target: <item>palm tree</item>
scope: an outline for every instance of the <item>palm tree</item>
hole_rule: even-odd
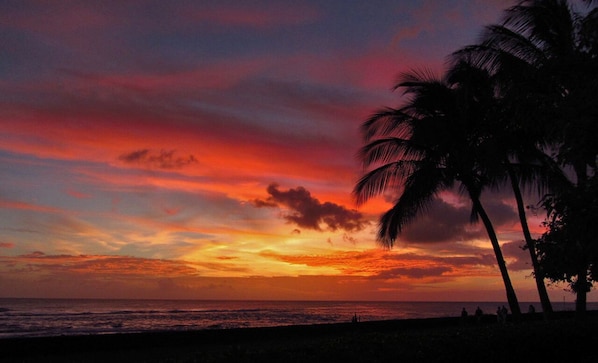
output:
[[[358,204],[362,204],[371,198],[387,191],[399,191],[400,195],[391,209],[381,216],[377,241],[388,248],[392,247],[403,228],[424,211],[440,191],[452,189],[456,185],[472,200],[472,221],[481,219],[490,239],[505,286],[507,298],[514,318],[519,318],[520,309],[494,228],[479,198],[485,188],[492,187],[495,179],[479,155],[485,154],[484,136],[478,126],[481,118],[485,117],[493,98],[493,90],[486,87],[478,87],[488,82],[459,82],[447,78],[439,79],[425,72],[412,72],[402,75],[395,89],[401,88],[409,99],[403,107],[397,109],[387,108],[376,113],[362,125],[362,130],[366,144],[361,150],[360,154],[366,173],[358,182],[353,191]],[[459,73],[478,78],[484,78],[484,72],[477,74],[473,72]]]
[[[503,24],[488,26],[479,45],[468,47],[456,53],[459,57],[466,56],[472,63],[489,71],[501,85],[501,97],[511,101],[505,103],[505,108],[511,112],[510,127],[522,131],[529,141],[546,150],[556,150],[556,160],[565,167],[571,167],[574,171],[576,182],[582,188],[588,178],[588,167],[596,171],[596,155],[598,154],[593,135],[598,134],[596,126],[598,84],[593,76],[598,73],[598,13],[596,8],[590,9],[585,16],[574,13],[566,0],[527,0],[506,10]],[[538,264],[534,242],[524,228],[526,241],[534,267],[536,281],[544,308],[547,300],[542,297],[544,293],[543,273]],[[578,310],[585,310],[585,288],[578,292]],[[518,184],[513,177],[512,182],[515,191]],[[520,215],[522,210],[518,200]],[[587,1],[590,7],[593,1]],[[524,227],[524,215],[521,220]]]
[[[552,313],[552,308],[537,255],[535,243],[528,226],[522,189],[524,187],[530,190],[536,185],[538,194],[542,194],[548,187],[550,181],[557,179],[562,174],[554,162],[543,150],[545,143],[542,138],[543,133],[540,122],[532,122],[538,119],[538,113],[531,113],[527,110],[544,109],[543,105],[550,102],[547,97],[529,98],[529,89],[541,86],[533,77],[535,73],[529,71],[529,65],[521,63],[504,53],[496,56],[504,67],[510,66],[510,72],[519,74],[519,83],[525,83],[527,87],[515,87],[510,83],[503,80],[503,69],[494,70],[479,60],[481,46],[470,46],[452,54],[453,63],[465,65],[470,68],[485,66],[491,86],[494,91],[494,107],[487,117],[480,119],[481,127],[485,130],[486,144],[491,146],[491,150],[485,154],[486,164],[495,168],[494,175],[496,184],[509,182],[515,199],[526,248],[530,254],[536,285],[544,314],[547,319]],[[518,122],[524,114],[527,123]]]

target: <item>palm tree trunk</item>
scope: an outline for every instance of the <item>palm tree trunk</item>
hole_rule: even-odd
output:
[[[519,186],[518,179],[510,165],[507,166],[507,167],[517,205],[519,217],[527,248],[529,252],[532,263],[534,274],[536,284],[545,319],[549,319],[553,312],[550,300],[544,282],[543,274],[537,256],[535,242],[532,238],[527,222],[522,194]]]
[[[587,293],[588,289],[587,273],[587,269],[583,263],[584,267],[580,266],[575,285],[574,289],[576,293],[576,318],[580,319],[584,319],[586,314]]]
[[[585,261],[585,248],[582,247],[581,241],[576,241],[579,248],[579,257],[577,279],[574,288],[576,295],[576,316],[580,319],[585,318],[588,286],[589,284],[587,277],[588,267]],[[575,172],[577,177],[576,185],[577,191],[585,191],[588,179],[586,164],[583,161],[574,163]]]
[[[518,301],[513,286],[511,282],[498,240],[493,226],[478,197],[470,194],[474,208],[480,217],[486,229],[492,245],[505,287],[508,302],[514,321],[519,321],[520,319],[521,313]]]

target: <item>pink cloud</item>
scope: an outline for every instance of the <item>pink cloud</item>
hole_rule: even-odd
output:
[[[322,123],[310,130],[317,138],[305,133],[287,134],[288,128],[274,129],[267,124],[259,125],[247,124],[247,120],[231,115],[205,112],[182,108],[172,115],[162,114],[160,105],[156,103],[143,107],[133,104],[127,109],[117,103],[104,104],[102,99],[98,104],[76,99],[66,105],[57,105],[45,110],[23,109],[12,106],[15,116],[12,121],[0,123],[1,134],[12,136],[6,138],[0,147],[11,152],[32,155],[41,158],[93,162],[113,167],[125,167],[124,163],[118,159],[136,150],[176,150],[177,155],[172,156],[175,162],[184,156],[188,167],[171,170],[182,175],[208,177],[214,181],[230,184],[230,180],[262,180],[267,183],[293,177],[314,178],[321,176],[352,182],[354,176],[352,159],[347,159],[347,149],[343,144],[333,145],[334,140],[321,132]],[[104,170],[77,170],[81,174],[98,173],[92,179],[108,181],[112,178],[120,179],[127,184],[137,183],[130,175],[111,175]],[[201,180],[175,180],[172,175],[163,175],[172,186],[195,185]],[[351,136],[357,138],[357,126],[361,120],[356,120],[353,127],[343,127],[350,137],[339,137],[344,142],[351,146]],[[313,111],[321,117],[328,113],[316,104]],[[322,137],[329,137],[330,141],[323,143]],[[298,145],[305,151],[296,153]],[[287,167],[290,162],[294,166],[290,171]],[[161,175],[152,175],[157,182]],[[241,149],[243,158],[238,158]],[[280,133],[279,137],[271,136]]]
[[[86,73],[69,71],[65,72],[73,77],[68,87],[83,91],[88,90],[90,97],[97,93],[97,88],[111,93],[132,91],[157,94],[180,94],[186,92],[209,89],[216,90],[229,89],[248,77],[267,69],[272,65],[273,59],[254,57],[244,57],[235,59],[220,60],[216,63],[205,63],[199,64],[192,68],[187,68],[180,70],[166,70],[160,73],[147,73],[136,72],[104,74]],[[56,85],[47,85],[51,88]]]
[[[39,212],[59,213],[63,213],[64,211],[58,208],[47,206],[34,204],[26,202],[12,200],[0,199],[0,208],[16,209],[21,210],[27,210]]]
[[[69,195],[75,198],[80,199],[86,199],[91,198],[91,195],[86,193],[81,192],[73,189],[67,189],[66,192]]]

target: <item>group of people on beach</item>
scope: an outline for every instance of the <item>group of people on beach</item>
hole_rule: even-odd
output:
[[[475,311],[475,315],[476,321],[479,323],[481,320],[483,315],[483,311],[482,310],[478,305]],[[463,308],[461,314],[461,316],[464,320],[467,319],[468,315],[468,313],[465,308]]]
[[[496,313],[497,318],[497,322],[501,324],[505,324],[507,319],[508,313],[508,309],[504,306],[498,306]],[[482,309],[478,306],[475,312],[476,321],[479,322],[481,321],[483,314]],[[461,316],[463,320],[467,320],[468,314],[464,306],[461,312]],[[528,314],[535,314],[535,308],[531,303],[528,308]]]
[[[506,321],[508,313],[508,309],[503,305],[502,307],[498,306],[496,314],[497,314],[497,321],[502,324],[506,323]],[[475,317],[477,322],[479,323],[482,319],[483,313],[482,309],[478,306],[475,311]],[[468,316],[468,313],[464,306],[461,312],[461,316],[463,320],[466,320]]]
[[[497,307],[497,319],[498,323],[505,324],[508,313],[508,309],[503,305],[502,307],[500,306]]]

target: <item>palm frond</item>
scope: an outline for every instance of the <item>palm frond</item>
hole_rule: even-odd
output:
[[[360,151],[358,155],[366,169],[371,165],[381,164],[403,160],[420,160],[425,154],[425,146],[415,144],[412,140],[399,138],[381,138],[373,141],[363,147]]]
[[[540,47],[540,45],[531,39],[526,37],[522,34],[504,26],[496,25],[487,26],[485,32],[483,33],[481,45],[490,49],[497,50],[496,54],[503,57],[505,53],[510,56],[514,56],[530,64],[538,64],[544,61],[545,54]]]
[[[401,109],[389,108],[383,108],[372,115],[361,125],[361,132],[366,143],[377,137],[392,136],[406,138],[409,136],[409,126],[412,121],[412,117]]]
[[[525,153],[525,158],[520,158],[511,163],[510,167],[517,176],[521,188],[525,191],[540,196],[560,190],[564,190],[571,187],[571,182],[557,162],[552,157],[539,150],[534,153],[532,152]]]
[[[407,72],[400,73],[395,82],[394,90],[404,87],[410,87],[410,85],[416,86],[420,85],[431,84],[436,82],[440,79],[434,72],[434,71],[428,68],[422,68],[420,69],[413,69]]]
[[[506,10],[503,24],[526,37],[531,41],[542,45],[544,50],[556,54],[562,54],[562,50],[571,49],[575,41],[575,16],[566,0],[550,0],[546,1],[524,1],[517,5]]]
[[[447,183],[443,169],[435,167],[434,164],[419,168],[408,177],[404,185],[404,189],[401,195],[393,207],[381,216],[379,226],[378,239],[379,243],[388,248],[393,246],[397,238],[407,224],[427,209],[439,190],[446,189]]]
[[[373,197],[381,194],[388,189],[398,186],[415,168],[414,161],[400,161],[392,163],[388,163],[370,171],[360,178],[356,184],[352,193],[355,199],[357,205],[363,205],[365,202]]]

